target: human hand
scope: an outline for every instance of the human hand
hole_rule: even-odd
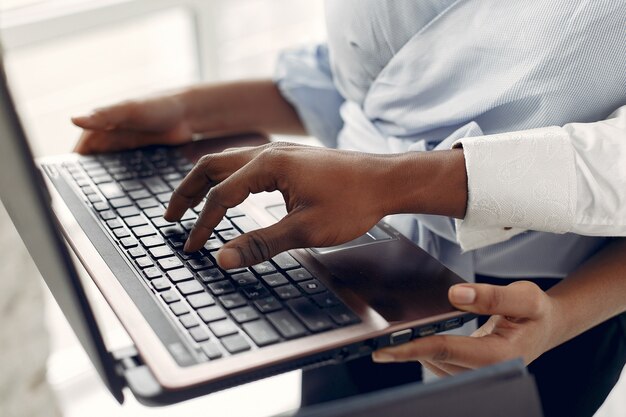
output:
[[[186,118],[186,104],[180,95],[167,95],[143,100],[131,100],[93,110],[89,115],[73,117],[72,122],[84,130],[75,148],[76,152],[83,154],[118,151],[153,144],[179,144],[191,140],[193,132]]]
[[[483,284],[458,284],[449,289],[449,299],[454,306],[465,311],[491,316],[487,322],[469,337],[449,335],[439,335],[420,338],[400,346],[382,349],[375,352],[372,359],[377,362],[396,362],[417,361],[437,375],[441,376],[454,374],[521,356],[527,365],[545,352],[558,344],[554,342],[554,336],[558,323],[558,304],[535,284],[528,281],[519,281],[506,286],[498,286]]]
[[[252,132],[292,134],[305,134],[304,128],[295,110],[284,98],[272,80],[250,80],[246,81],[199,85],[185,89],[178,93],[142,100],[133,100],[94,110],[90,115],[75,117],[72,120],[76,125],[85,129],[74,151],[81,153],[109,152],[153,144],[178,144],[191,140],[192,134],[197,133],[207,137],[213,137]]]
[[[383,156],[282,143],[271,143],[260,147],[231,149],[218,154],[210,154],[202,158],[174,192],[164,217],[170,221],[178,221],[186,210],[197,205],[207,195],[204,207],[185,245],[185,250],[192,252],[201,248],[228,209],[241,203],[252,193],[277,190],[282,193],[287,207],[288,215],[272,226],[247,233],[226,243],[217,254],[218,263],[225,269],[253,265],[268,259],[279,253],[292,248],[335,245],[347,242],[365,233],[384,216],[385,193],[391,191],[385,182],[383,174],[387,166],[388,156]]]

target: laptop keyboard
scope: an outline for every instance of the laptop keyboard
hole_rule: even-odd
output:
[[[216,265],[215,252],[226,242],[261,226],[237,207],[229,210],[201,251],[189,254],[181,250],[202,206],[187,211],[179,222],[169,223],[162,217],[172,192],[194,166],[174,149],[154,148],[142,150],[80,158],[77,163],[67,163],[63,166],[83,192],[85,200],[135,267],[198,352],[210,360],[360,322],[358,317],[291,255],[284,252],[267,261],[248,268],[225,270]]]

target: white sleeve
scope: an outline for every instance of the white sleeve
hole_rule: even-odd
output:
[[[465,219],[456,221],[457,239],[465,251],[504,241],[526,230],[533,230],[560,233],[572,232],[584,235],[615,236],[626,236],[626,106],[622,106],[605,120],[593,123],[573,123],[560,127],[550,127],[456,140],[454,147],[463,146],[468,180],[468,204]]]

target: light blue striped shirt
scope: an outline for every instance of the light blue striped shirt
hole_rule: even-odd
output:
[[[505,2],[497,0],[488,1],[342,0],[326,2],[328,34],[327,44],[284,52],[279,59],[275,79],[282,93],[295,107],[308,131],[328,146],[378,153],[448,149],[456,139],[575,122],[591,122],[603,119],[626,101],[626,1],[576,1],[572,0]],[[475,273],[503,277],[564,277],[599,248],[605,239],[569,234],[560,235],[540,232],[526,232],[505,242],[463,253],[458,245],[453,221],[446,217],[423,215],[399,215],[390,217],[389,222],[456,272],[470,280]]]

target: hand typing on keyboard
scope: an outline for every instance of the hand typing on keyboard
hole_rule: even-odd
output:
[[[177,220],[186,210],[199,204],[206,195],[207,199],[203,209],[185,245],[185,250],[192,252],[201,248],[226,213],[227,209],[238,205],[246,199],[250,193],[278,190],[284,195],[289,214],[283,220],[267,228],[250,231],[228,242],[217,254],[217,259],[221,266],[228,269],[258,264],[286,250],[298,247],[329,246],[349,241],[365,233],[384,216],[383,202],[373,190],[372,177],[376,175],[377,167],[372,165],[376,158],[362,153],[328,150],[320,148],[278,143],[257,147],[233,149],[217,154],[206,155],[197,164],[174,192],[164,217],[169,221]],[[383,168],[382,164],[378,160],[378,168]]]
[[[378,155],[281,143],[271,143],[258,147],[239,148],[204,156],[196,165],[173,193],[164,217],[169,221],[177,221],[188,209],[197,206],[206,195],[204,207],[185,244],[185,251],[194,252],[201,248],[229,209],[240,204],[252,193],[279,190],[284,197],[288,213],[281,221],[267,228],[254,230],[230,240],[217,253],[217,262],[225,269],[254,265],[266,260],[281,252],[294,248],[332,246],[347,242],[364,234],[386,214],[420,212],[452,215],[464,212],[466,192],[454,194],[454,190],[465,187],[463,152],[447,151],[431,153],[412,153],[392,155]],[[429,176],[450,192],[446,197],[441,190],[435,191],[429,181],[419,180]],[[463,175],[449,175],[439,166],[456,164]]]

